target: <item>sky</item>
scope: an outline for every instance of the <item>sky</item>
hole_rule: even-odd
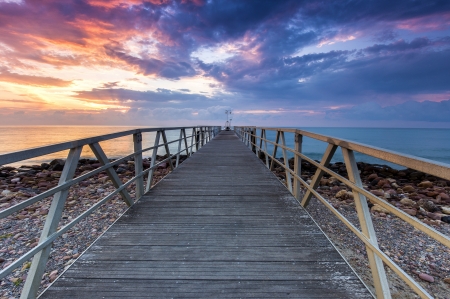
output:
[[[324,126],[375,127],[437,127],[450,128],[450,1],[377,0],[373,1],[331,0],[327,1],[197,0],[102,1],[98,0],[57,1],[41,0],[0,0],[0,125],[119,125],[142,126],[223,125],[226,119],[225,110],[232,110],[232,125],[283,126],[307,127]]]

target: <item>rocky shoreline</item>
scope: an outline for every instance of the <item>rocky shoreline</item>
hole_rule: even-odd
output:
[[[381,249],[405,271],[415,279],[436,298],[450,298],[450,250],[391,214],[380,206],[369,202],[375,227]],[[450,182],[412,170],[396,170],[387,166],[358,163],[364,188],[414,217],[419,219],[444,234],[450,237]],[[41,285],[40,292],[53,281],[121,215],[128,209],[119,194],[55,241]],[[47,198],[0,221],[0,267],[5,268],[21,255],[37,244],[52,198]],[[0,167],[0,211],[5,209],[57,185],[64,165],[64,160],[55,160],[47,164],[17,167]],[[325,207],[313,198],[307,210],[369,287],[372,283],[364,244],[351,232]],[[105,172],[101,172],[71,188],[60,225],[63,226],[115,189]],[[332,177],[325,175],[321,181],[318,190],[333,206],[357,227],[359,227],[352,194],[348,188]],[[28,262],[1,281],[0,299],[18,298],[31,262]],[[419,298],[392,271],[387,270],[394,298]],[[123,183],[134,176],[134,161],[130,160],[114,167]],[[81,159],[76,170],[76,177],[84,174],[100,166],[97,160]],[[307,181],[311,180],[317,168],[306,161],[302,161],[302,178]],[[155,172],[152,184],[156,183],[170,172],[167,163],[162,163]],[[344,177],[346,176],[345,164],[337,162],[329,167]],[[281,181],[285,180],[285,171],[279,166],[272,171]],[[134,183],[128,187],[129,194],[134,198]],[[144,170],[150,166],[149,158],[143,160]],[[164,160],[167,156],[158,156],[158,161]],[[185,160],[187,156],[181,156],[181,161]],[[293,169],[292,158],[290,164]]]
[[[76,225],[68,232],[55,240],[47,267],[41,283],[40,293],[52,282],[116,220],[126,211],[127,207],[120,195],[116,195],[93,213]],[[0,267],[5,268],[24,253],[37,245],[51,202],[51,198],[46,198],[20,211],[0,220]],[[38,165],[24,166],[16,168],[12,167],[0,167],[0,211],[15,205],[57,185],[65,162],[60,159]],[[63,226],[85,211],[98,201],[116,189],[105,172],[101,172],[71,187],[59,227]],[[0,281],[0,299],[19,298],[28,270],[31,264],[31,260]],[[134,177],[134,161],[130,160],[114,167],[123,183]],[[97,160],[80,159],[76,171],[75,178],[101,166]],[[154,173],[152,185],[158,182],[171,171],[166,162],[160,164]],[[135,184],[133,183],[127,189],[134,200],[135,197]],[[150,158],[142,160],[144,169],[148,169],[150,165]],[[167,156],[157,156],[157,162],[167,158]],[[180,163],[188,157],[181,155]]]
[[[431,294],[436,298],[450,298],[450,249],[442,245],[397,217],[391,214],[382,207],[369,201],[369,205],[380,248],[406,272],[417,281]],[[385,165],[377,165],[357,162],[364,188],[389,203],[449,237],[450,235],[450,181],[443,180],[411,169],[397,170]],[[367,285],[373,289],[370,269],[368,263],[364,244],[333,214],[319,201],[313,197],[307,210]],[[325,174],[321,181],[317,191],[355,226],[359,228],[359,221],[354,206],[353,194],[350,189],[335,178]],[[398,276],[385,266],[391,287],[393,298],[419,298]],[[302,179],[310,183],[317,168],[306,161],[302,161]],[[348,178],[344,162],[338,162],[330,165],[331,169],[342,176]],[[281,181],[285,182],[285,170],[278,164],[272,171]],[[290,158],[289,163],[293,170],[294,160]]]

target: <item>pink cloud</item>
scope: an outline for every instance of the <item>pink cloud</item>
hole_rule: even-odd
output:
[[[428,16],[419,17],[402,21],[396,22],[395,26],[399,29],[407,30],[415,32],[441,31],[450,29],[450,13],[442,13],[444,14],[426,15]]]

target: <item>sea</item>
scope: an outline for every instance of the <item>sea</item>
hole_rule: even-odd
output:
[[[450,164],[450,129],[396,128],[364,128],[324,127],[302,127],[298,129],[365,144],[443,163]],[[135,129],[143,127],[117,126],[0,126],[0,155],[11,152],[90,137]],[[132,135],[102,142],[100,144],[109,158],[114,159],[133,153]],[[306,137],[303,140],[302,152],[313,159],[320,160],[326,148],[327,144],[323,142]],[[58,158],[66,159],[68,150],[13,163],[9,166],[18,167],[24,165],[33,165],[51,161]],[[362,154],[356,153],[357,161],[375,164],[387,165],[401,170],[402,165],[397,165]],[[143,133],[143,148],[153,146],[156,133]],[[180,130],[167,130],[167,137],[169,141],[179,138]],[[286,146],[294,148],[294,134],[286,133]],[[88,158],[95,158],[88,146],[84,146],[81,157]],[[332,162],[343,161],[341,151],[337,150],[333,158]],[[172,154],[178,150],[178,143],[173,143],[169,147]],[[267,130],[267,139],[275,140],[275,132]],[[152,154],[151,150],[144,153],[144,157],[148,157]],[[164,148],[160,148],[157,154],[165,154]],[[282,157],[282,153],[279,149],[276,157]],[[272,146],[268,145],[269,152],[272,152]],[[289,158],[294,155],[288,154]]]

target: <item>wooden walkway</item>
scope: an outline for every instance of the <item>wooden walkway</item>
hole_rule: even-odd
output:
[[[187,160],[149,192],[122,217],[39,298],[252,298],[373,298],[368,291],[319,229],[280,182],[232,132],[223,132]]]

